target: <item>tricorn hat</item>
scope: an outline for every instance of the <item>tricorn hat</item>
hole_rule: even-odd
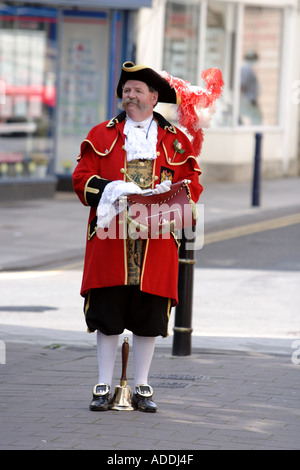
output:
[[[129,80],[136,80],[141,81],[145,83],[150,86],[158,92],[158,101],[160,102],[176,104],[177,103],[176,90],[170,86],[169,82],[158,73],[152,69],[147,66],[143,65],[135,65],[132,61],[128,61],[123,64],[121,74],[117,88],[117,97],[122,99],[122,90],[125,83]]]
[[[136,65],[132,62],[128,61],[123,64],[121,75],[117,88],[117,97],[122,98],[122,89],[127,80],[136,80],[144,82],[149,86],[153,87],[159,93],[158,102],[177,104],[177,119],[179,124],[186,129],[191,136],[195,154],[199,155],[201,150],[203,138],[202,127],[209,127],[210,120],[215,111],[215,103],[222,93],[224,85],[221,71],[217,68],[210,68],[201,73],[201,77],[206,84],[205,88],[193,86],[187,81],[180,78],[174,77],[164,71],[157,73],[152,69],[144,65]]]

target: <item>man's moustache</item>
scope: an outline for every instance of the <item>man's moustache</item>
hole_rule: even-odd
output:
[[[138,99],[134,98],[133,99],[129,98],[124,98],[121,103],[120,109],[121,108],[123,111],[127,104],[135,104],[138,108],[138,109],[142,111],[142,110],[147,109],[148,106],[145,104],[143,104],[139,103]]]
[[[125,98],[124,100],[123,98],[123,103],[124,105],[132,103],[133,104],[134,104],[138,105],[139,103],[139,102],[136,98],[130,99],[132,98]]]

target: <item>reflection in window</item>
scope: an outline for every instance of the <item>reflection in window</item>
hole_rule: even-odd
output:
[[[214,67],[218,67],[222,72],[225,85],[223,95],[218,102],[217,111],[213,119],[214,124],[221,126],[233,125],[233,96],[234,54],[236,23],[236,6],[231,4],[225,4],[222,2],[213,1],[208,3],[206,33],[205,52],[204,69]]]
[[[262,117],[260,108],[258,103],[259,97],[259,83],[256,72],[255,67],[258,60],[258,54],[254,51],[249,50],[245,54],[243,63],[241,67],[240,82],[241,93],[240,94],[240,124],[249,125],[258,125],[262,123]]]
[[[200,3],[191,0],[183,3],[179,0],[167,1],[166,8],[165,32],[163,68],[172,75],[187,80],[193,84],[197,84],[198,45],[199,31],[199,17]]]
[[[269,126],[278,125],[279,78],[281,47],[282,14],[281,10],[277,9],[254,7],[245,7],[242,44],[242,65],[240,78],[241,82],[240,105],[240,110],[239,123],[242,125],[257,125],[261,124]]]

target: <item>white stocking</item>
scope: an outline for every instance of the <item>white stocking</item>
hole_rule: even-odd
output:
[[[148,384],[148,376],[154,352],[155,344],[155,337],[147,337],[137,336],[133,334],[133,347],[134,369],[134,387],[140,384]]]
[[[111,387],[114,366],[117,352],[118,348],[119,335],[106,335],[101,332],[97,329],[97,354],[98,358],[99,378],[99,383],[103,383],[107,384]]]

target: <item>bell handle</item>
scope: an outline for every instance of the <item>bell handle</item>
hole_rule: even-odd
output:
[[[122,347],[122,371],[121,380],[122,382],[126,382],[127,380],[126,373],[127,369],[127,365],[129,353],[129,345],[128,338],[124,338],[124,341]]]

